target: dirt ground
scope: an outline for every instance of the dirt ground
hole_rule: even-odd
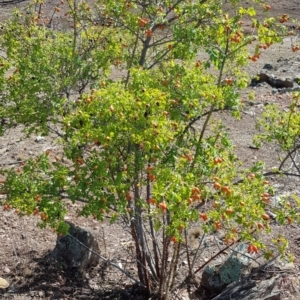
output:
[[[0,292],[0,299],[32,300],[37,299],[142,299],[146,299],[131,280],[117,270],[103,262],[84,276],[74,272],[64,270],[54,263],[51,255],[56,242],[56,234],[48,229],[40,229],[36,227],[39,218],[25,217],[18,218],[13,211],[0,211],[0,276],[10,282],[10,289]],[[291,98],[290,93],[279,93],[267,84],[263,84],[257,87],[249,87],[242,96],[246,103],[241,121],[237,123],[228,115],[220,112],[219,117],[224,121],[234,143],[237,147],[237,154],[246,165],[250,165],[259,160],[265,160],[267,171],[276,165],[280,152],[272,145],[267,145],[258,150],[253,148],[252,138],[255,132],[255,120],[266,104],[277,103],[284,109],[289,105]],[[136,270],[129,236],[125,234],[123,229],[125,224],[119,223],[112,225],[107,222],[99,222],[91,218],[78,217],[76,212],[81,204],[74,204],[70,202],[67,220],[92,232],[95,236],[99,244],[101,255],[120,265],[134,275]],[[51,136],[44,139],[34,136],[29,140],[22,140],[21,135],[21,128],[15,128],[6,133],[0,140],[0,167],[16,166],[30,157],[50,149],[58,155],[60,151]],[[255,76],[267,63],[273,66],[272,74],[282,78],[291,77],[300,73],[300,56],[291,52],[291,43],[296,41],[286,38],[283,44],[270,47],[267,52],[263,53],[259,61],[252,64],[248,69],[249,74]],[[275,232],[280,232],[289,239],[289,249],[296,256],[295,272],[299,272],[300,264],[300,231],[298,226],[279,227],[274,223]],[[271,13],[277,15],[285,13],[295,18],[300,18],[300,7],[299,0],[271,0]],[[299,179],[295,177],[278,178],[274,175],[269,179],[276,188],[276,195],[294,192],[300,196]],[[185,285],[181,285],[183,278],[179,275],[185,273],[187,268],[186,263],[183,259],[178,272],[176,295],[175,299],[202,299],[188,292]],[[18,1],[0,0],[0,21],[8,18],[14,6],[24,8],[28,1]],[[196,268],[208,260],[218,251],[214,237],[209,237],[205,252],[200,260],[196,262]],[[50,12],[61,1],[45,1]],[[255,101],[250,104],[247,100],[247,94],[255,91]],[[0,204],[4,196],[0,196]]]

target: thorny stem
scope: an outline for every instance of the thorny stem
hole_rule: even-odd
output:
[[[165,283],[166,272],[168,257],[168,252],[169,240],[166,235],[165,230],[163,230],[163,245],[161,267],[160,277],[159,288],[159,295],[162,295],[163,291],[165,291],[165,287],[166,281]],[[166,222],[165,220],[165,216],[163,216],[163,225],[164,227]]]
[[[141,263],[141,253],[140,246],[136,232],[135,226],[134,225],[134,221],[132,221],[131,224],[131,232],[134,242],[135,240],[136,254],[136,259],[138,263],[137,264],[138,272],[138,276],[143,283],[144,285],[145,279],[144,281],[143,271],[142,267],[140,261]]]
[[[158,279],[156,275],[156,270],[154,265],[153,264],[153,255],[152,257],[151,252],[148,244],[148,240],[146,235],[146,231],[144,228],[143,233],[144,231],[145,250],[146,250],[145,255],[145,260],[146,258],[145,267],[147,266],[146,264],[146,261],[149,267],[148,274],[151,270],[151,277],[155,279],[156,280]],[[149,282],[150,284],[150,279]]]
[[[137,48],[139,37],[139,30],[136,34],[136,38],[131,58],[128,68],[128,70],[125,82],[125,88],[127,87],[129,82],[130,76],[130,70],[133,64],[133,62]]]
[[[39,4],[38,16],[39,15],[40,17],[42,10],[42,4]]]
[[[202,236],[201,241],[200,241],[196,250],[196,252],[193,259],[191,266],[191,271],[194,267],[195,261],[196,261],[197,255],[201,246],[205,236],[205,232]]]
[[[140,261],[142,268],[140,268],[139,277],[140,275],[143,281],[146,285],[149,292],[151,288],[150,285],[149,271],[147,270],[147,266],[150,268],[151,274],[155,279],[156,273],[155,269],[153,265],[153,259],[150,255],[146,237],[145,234],[145,230],[143,226],[142,213],[142,209],[139,202],[140,200],[141,189],[139,186],[140,179],[139,174],[140,154],[140,150],[138,145],[136,145],[135,152],[135,176],[133,184],[134,184],[134,188],[135,214],[132,220],[132,225],[134,228],[138,259]]]
[[[73,55],[75,55],[76,49],[77,39],[78,31],[77,33],[76,18],[77,15],[76,10],[77,12],[76,1],[78,0],[74,0],[73,5],[73,9],[72,7],[73,13],[72,11],[73,17],[73,30],[74,28],[73,35],[74,36],[73,43]],[[70,2],[68,0],[68,2],[70,6]]]
[[[159,264],[158,249],[157,240],[155,237],[153,220],[151,215],[150,212],[150,205],[148,211],[149,218],[149,222],[150,230],[152,241],[154,256],[156,273],[152,275],[155,275],[157,280],[160,276]],[[146,192],[147,196],[146,197],[147,201],[150,199],[151,191],[150,181],[148,177],[147,179],[147,188]]]
[[[185,228],[184,232],[185,236],[185,243],[187,258],[189,270],[189,274],[191,277],[192,273],[191,264],[189,252],[187,238],[187,231]]]
[[[134,219],[131,222],[134,228],[135,237],[137,252],[137,259],[141,262],[143,266],[146,266],[146,261],[145,256],[146,254],[145,239],[143,231],[143,226],[142,213],[141,208],[138,202],[140,197],[140,189],[138,185],[139,181],[139,170],[138,166],[140,157],[138,145],[136,145],[135,150],[135,165],[136,171],[135,169],[134,188],[135,213],[136,212]],[[148,292],[150,290],[148,276],[147,271],[143,268],[139,268],[139,276],[142,281],[146,284]]]
[[[143,67],[145,63],[146,59],[147,52],[149,48],[150,40],[151,42],[151,37],[149,37],[143,42],[144,44],[141,55],[139,62],[139,66]]]
[[[136,38],[132,53],[131,59],[129,65],[127,74],[125,82],[125,88],[127,87],[130,79],[130,70],[133,64],[134,58],[137,50],[138,44],[139,38],[140,40],[139,33],[140,29],[138,29],[138,31],[136,33]],[[142,14],[142,16],[145,10],[145,7],[143,7]],[[141,56],[140,60],[140,62],[142,58]]]
[[[180,244],[178,243],[176,250],[176,254],[174,264],[174,268],[172,278],[170,285],[170,288],[172,288],[174,284],[175,277],[178,264],[179,254],[180,248]]]
[[[180,243],[176,243],[174,246],[173,254],[172,259],[170,266],[167,282],[166,286],[165,291],[164,299],[168,299],[168,295],[171,288],[173,284],[175,275],[176,267],[178,263],[178,259],[179,253]]]
[[[50,19],[47,25],[47,27],[51,27],[52,22],[54,17],[56,13],[56,12],[55,8]]]

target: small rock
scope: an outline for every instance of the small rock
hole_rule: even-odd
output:
[[[294,270],[295,268],[295,264],[293,262],[289,262],[291,263],[288,263],[281,267],[281,270],[285,271],[290,270]]]
[[[10,273],[10,269],[6,266],[7,267],[4,267],[3,271],[8,274]]]
[[[255,112],[251,111],[244,111],[244,113],[252,117],[256,116],[255,115]]]
[[[25,266],[23,273],[25,277],[29,277],[32,273],[32,270],[30,268],[26,267]]]
[[[272,68],[274,67],[270,64],[268,63],[264,65],[263,69],[270,70],[274,69]]]
[[[295,270],[295,264],[292,262],[290,262],[283,260],[278,259],[273,262],[273,266],[281,270],[282,271],[288,271]]]
[[[5,148],[0,148],[0,155],[5,154],[3,153],[7,152],[7,149]]]
[[[0,289],[7,289],[5,288],[9,287],[9,285],[8,281],[7,281],[4,279],[0,277]]]
[[[43,298],[45,296],[45,292],[43,291],[39,291],[38,294],[39,297]]]
[[[35,142],[40,143],[44,143],[46,140],[46,138],[42,136],[38,136],[35,138]]]

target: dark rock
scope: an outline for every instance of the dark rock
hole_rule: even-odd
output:
[[[284,80],[276,78],[270,77],[269,76],[269,81],[266,82],[269,84],[273,87],[278,88],[276,89],[285,88],[289,88],[293,87],[293,82],[290,82],[292,81],[286,79]]]
[[[286,58],[280,57],[277,61],[277,62],[281,62],[288,63],[289,60]]]
[[[57,240],[55,249],[53,251],[53,257],[58,261],[64,264],[65,267],[70,267],[78,269],[81,272],[95,266],[99,263],[99,257],[91,252],[89,249],[99,254],[99,249],[98,244],[93,235],[89,232],[68,222],[70,226],[68,235],[62,237],[58,237]]]
[[[273,68],[273,66],[272,65],[267,63],[267,64],[264,65],[263,69],[272,70]]]
[[[278,78],[276,78],[263,72],[260,72],[256,77],[251,80],[251,86],[255,86],[260,83],[265,82],[267,83],[274,88],[280,89],[285,88],[289,88],[293,87],[294,83],[293,80],[289,79],[285,79],[285,80]]]
[[[212,299],[213,300],[272,300],[278,300],[282,299],[280,289],[279,291],[277,285],[280,281],[281,275],[277,275],[277,276],[267,280],[262,280],[258,282],[254,280],[245,281],[234,283],[229,286],[220,294]]]
[[[212,292],[218,293],[222,291],[227,285],[238,280],[239,280],[240,276],[242,272],[242,267],[241,263],[237,258],[233,257],[229,257],[219,268],[207,266],[203,272],[201,281],[201,285]]]
[[[296,272],[294,265],[288,262],[277,259],[272,262],[267,262],[263,265],[261,265],[257,268],[252,268],[251,273],[241,280],[230,284],[218,295],[211,300],[281,300],[284,295],[298,295],[300,291],[300,281]],[[289,298],[283,298],[288,300]]]
[[[267,74],[262,72],[258,74],[257,75],[257,76],[251,80],[251,86],[256,86],[260,83],[264,82],[268,82],[270,76]]]
[[[221,292],[228,285],[239,280],[246,266],[250,265],[250,258],[247,253],[247,248],[245,244],[240,244],[237,248],[235,253],[234,251],[221,265],[212,267],[208,266],[204,269],[201,280],[201,285],[208,290],[213,294],[217,294]]]

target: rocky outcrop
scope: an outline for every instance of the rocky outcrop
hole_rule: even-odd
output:
[[[98,243],[97,242],[92,234],[84,229],[78,227],[71,223],[68,223],[70,226],[68,235],[62,237],[58,237],[57,240],[55,249],[53,251],[53,256],[56,260],[61,262],[65,267],[69,267],[78,269],[78,271],[82,272],[88,269],[88,268],[96,266],[99,262],[99,257],[92,252],[98,253],[99,251]]]
[[[256,278],[250,278],[234,283],[230,285],[225,289],[217,296],[211,300],[270,300],[299,299],[294,297],[299,295],[300,289],[300,280],[297,275],[290,274],[286,271],[276,272],[272,272],[271,278],[266,278],[267,276],[267,271],[265,271],[265,274],[260,274],[260,277]],[[270,277],[270,272],[268,275]]]
[[[272,93],[287,93],[291,92],[300,91],[300,76],[299,72],[300,66],[300,60],[298,56],[288,59],[282,58],[282,57],[277,60],[277,64],[266,63],[261,70],[250,82],[250,86],[257,87],[263,86],[265,83],[273,88]],[[283,74],[286,74],[284,79]]]
[[[244,281],[232,284],[216,297],[213,298],[213,300],[272,300],[278,300],[282,299],[280,295],[280,290],[278,290],[278,285],[281,277],[282,276],[278,275],[268,280],[262,280],[258,282],[254,280]]]
[[[252,79],[251,84],[252,86],[256,86],[257,84],[265,82],[266,83],[270,85],[271,87],[279,89],[288,88],[293,88],[295,83],[295,81],[289,78],[283,79],[277,78],[264,72],[260,72],[256,77]]]
[[[250,265],[251,257],[242,249],[237,251],[238,255],[232,254],[220,266],[206,267],[202,275],[201,285],[199,289],[205,296],[200,299],[225,300],[273,300],[294,299],[293,296],[300,294],[300,279],[296,273],[295,264],[278,259],[259,265],[257,260],[253,260]]]
[[[247,246],[244,244],[239,244],[235,252],[224,261],[221,265],[209,266],[206,267],[203,272],[201,281],[201,285],[212,294],[216,295],[222,291],[230,284],[239,280],[242,274],[245,269],[251,262],[249,254],[247,254]]]
[[[219,268],[207,266],[203,272],[201,281],[201,285],[207,289],[212,293],[219,293],[229,284],[233,282],[238,281],[241,275],[242,271],[242,266],[239,260],[235,258],[229,257]]]

